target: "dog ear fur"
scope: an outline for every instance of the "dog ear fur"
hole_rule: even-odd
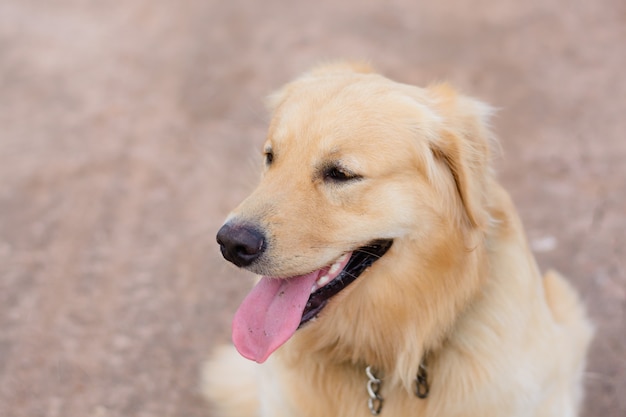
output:
[[[485,230],[489,221],[489,215],[486,195],[492,173],[490,166],[491,150],[490,144],[493,140],[488,124],[488,118],[493,112],[491,108],[481,102],[461,96],[453,88],[446,84],[439,84],[428,88],[436,102],[436,110],[442,117],[443,129],[436,139],[431,143],[431,149],[436,158],[444,162],[452,174],[468,220],[471,227]]]

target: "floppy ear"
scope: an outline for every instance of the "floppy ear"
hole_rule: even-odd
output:
[[[489,219],[487,200],[488,187],[492,173],[490,166],[490,143],[493,139],[488,127],[488,118],[493,111],[490,107],[478,101],[458,95],[450,86],[444,84],[431,87],[427,90],[434,94],[437,111],[442,117],[443,125],[443,131],[430,143],[433,154],[447,165],[453,177],[469,223],[472,227],[483,229],[487,226]]]

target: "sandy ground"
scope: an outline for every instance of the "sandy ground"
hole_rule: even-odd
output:
[[[247,277],[222,261],[213,237],[224,216],[254,185],[267,119],[262,100],[267,93],[319,61],[344,57],[366,59],[391,77],[416,85],[444,79],[501,109],[493,124],[502,141],[503,155],[497,162],[500,177],[516,200],[541,266],[559,268],[581,290],[598,329],[591,355],[585,416],[623,417],[626,413],[626,330],[626,76],[626,3],[622,0],[393,1],[319,0],[312,2],[185,0],[128,0],[123,2],[6,0],[0,1],[0,417],[191,417],[211,415],[197,392],[199,364],[215,344],[228,341],[231,316],[249,285]]]

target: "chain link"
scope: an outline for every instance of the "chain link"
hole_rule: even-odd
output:
[[[416,376],[415,383],[416,383],[415,390],[415,394],[418,398],[423,399],[428,397],[430,387],[428,381],[428,375],[426,366],[424,358],[419,366],[418,372]]]
[[[381,385],[382,381],[375,376],[372,371],[371,366],[368,366],[365,371],[368,378],[367,386],[367,390],[369,398],[368,401],[368,407],[372,415],[376,416],[379,415],[382,409],[383,399],[379,392]]]

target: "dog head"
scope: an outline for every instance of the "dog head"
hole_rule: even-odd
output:
[[[360,65],[338,64],[318,68],[289,84],[270,98],[273,116],[263,148],[264,171],[258,188],[230,214],[217,237],[226,260],[264,276],[247,298],[234,319],[233,338],[243,356],[262,362],[297,331],[329,323],[340,338],[358,338],[353,327],[360,313],[380,303],[396,321],[409,320],[410,313],[393,305],[411,293],[417,298],[427,291],[435,297],[451,297],[449,311],[458,309],[474,290],[476,278],[467,279],[453,276],[460,271],[471,269],[480,253],[481,238],[490,221],[487,200],[489,177],[489,132],[486,126],[489,107],[460,95],[447,85],[438,85],[423,89],[393,82]],[[304,326],[308,321],[319,316],[316,324]],[[455,296],[452,286],[462,287]],[[423,327],[442,325],[432,322]]]

